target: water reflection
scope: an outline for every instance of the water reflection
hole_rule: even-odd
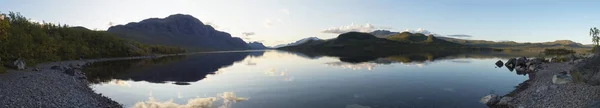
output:
[[[112,70],[104,73],[92,72],[87,75],[94,75],[100,78],[88,77],[92,79],[109,79],[107,80],[93,80],[100,84],[93,85],[94,90],[123,104],[127,107],[192,107],[205,108],[228,107],[253,108],[349,108],[410,107],[438,107],[443,106],[469,108],[486,107],[476,101],[482,96],[488,94],[490,90],[499,91],[498,95],[514,90],[514,86],[523,81],[525,77],[517,76],[502,69],[490,67],[499,58],[487,59],[457,59],[465,56],[448,55],[429,53],[393,55],[389,56],[364,59],[351,59],[327,56],[318,56],[306,57],[301,54],[277,51],[266,52],[238,52],[228,53],[191,55],[178,58],[160,58],[165,60],[139,60],[122,63],[114,62],[108,63],[124,65],[120,67],[103,67],[99,64],[92,66]],[[350,69],[357,72],[348,73]]]
[[[153,97],[148,97],[150,98],[146,101],[142,102],[138,102],[132,107],[135,108],[231,108],[231,105],[235,103],[245,101],[249,99],[249,98],[238,97],[232,92],[226,92],[218,94],[216,97],[206,97],[202,98],[198,97],[194,98],[188,100],[186,104],[179,104],[175,103],[172,99],[167,101],[162,102],[158,100]],[[220,105],[215,105],[217,101],[222,100],[222,104],[221,102]],[[217,106],[219,107],[214,107]]]
[[[219,69],[230,66],[235,63],[243,60],[248,57],[259,57],[263,55],[264,51],[256,51],[252,52],[242,52],[220,53],[211,53],[194,55],[184,56],[165,57],[153,59],[129,60],[108,62],[102,62],[93,64],[90,66],[86,67],[84,71],[89,79],[90,82],[95,83],[105,83],[110,81],[113,79],[140,81],[145,81],[155,83],[163,83],[172,82],[177,85],[189,85],[189,82],[195,82],[204,79],[209,74],[213,74],[221,72]]]

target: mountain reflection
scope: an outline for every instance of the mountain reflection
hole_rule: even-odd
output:
[[[172,84],[181,85],[189,85],[189,82],[195,82],[204,79],[209,74],[213,74],[221,68],[230,66],[237,62],[241,61],[248,57],[259,57],[263,55],[265,51],[253,51],[251,52],[240,52],[218,53],[209,53],[193,55],[165,57],[152,59],[128,60],[119,61],[103,62],[96,63],[86,67],[84,71],[90,82],[95,83],[105,83],[111,81],[114,79],[140,81],[145,81],[155,83],[175,82]]]

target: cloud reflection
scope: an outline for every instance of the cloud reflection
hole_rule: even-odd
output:
[[[277,70],[273,68],[269,68],[268,70],[264,72],[265,75],[273,77],[283,77],[283,81],[293,81],[294,79],[294,77],[292,76],[287,75],[285,71],[283,71],[277,72]]]
[[[119,86],[127,87],[131,87],[131,86],[128,82],[124,80],[123,80],[116,79],[112,80],[108,83],[111,84]]]
[[[346,68],[354,70],[360,70],[364,69],[371,70],[378,64],[374,63],[370,63],[368,62],[362,63],[355,63],[339,62],[329,62],[324,64],[328,64],[326,65],[333,67],[337,67]]]
[[[142,102],[138,102],[131,108],[231,108],[231,105],[237,102],[241,102],[250,99],[248,98],[237,97],[234,92],[225,92],[219,94],[215,97],[197,98],[189,99],[186,104],[180,104],[174,103],[172,99],[167,101],[161,102],[156,99],[152,97],[149,97],[148,101]],[[223,103],[217,107],[214,106],[213,103],[219,100],[223,100]]]

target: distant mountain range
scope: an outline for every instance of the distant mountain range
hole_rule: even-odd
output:
[[[248,46],[252,49],[268,49],[268,47],[264,46],[262,43],[258,42],[251,42],[247,44],[249,45]]]
[[[191,15],[179,14],[171,15],[165,18],[152,18],[143,20],[139,22],[134,22],[123,25],[112,26],[107,31],[121,37],[149,44],[157,44],[181,47],[192,51],[219,50],[246,50],[251,48],[248,44],[238,37],[233,37],[228,33],[216,30],[211,26],[205,24]]]
[[[400,32],[392,32],[388,30],[376,30],[372,32],[369,33],[377,37],[381,38],[385,38],[393,35],[400,34]]]
[[[304,38],[294,42],[286,44],[282,44],[274,46],[272,47],[275,48],[279,48],[289,46],[294,46],[298,45],[311,41],[317,41],[322,40],[322,39],[315,37],[307,37],[309,38]]]
[[[434,36],[437,38],[451,42],[460,44],[465,45],[467,45],[479,47],[500,48],[517,48],[515,49],[524,48],[591,48],[591,46],[587,45],[582,45],[584,44],[574,42],[570,40],[558,40],[551,42],[532,43],[528,42],[524,43],[519,43],[512,41],[503,41],[499,42],[483,40],[471,40],[454,38],[441,36]],[[408,32],[394,32],[387,30],[376,30],[372,32],[369,33],[381,38],[388,38],[399,34],[406,33],[410,33]]]
[[[570,40],[558,40],[551,42],[529,43],[531,42],[521,43],[520,43],[512,41],[503,41],[497,42],[493,41],[481,40],[472,40],[460,39],[445,37],[440,37],[440,39],[446,40],[452,42],[461,44],[466,45],[495,48],[591,48],[591,46],[584,45],[580,43],[574,42]]]
[[[353,32],[347,32],[349,33],[340,34],[337,38],[326,40],[310,40],[298,45],[282,47],[278,49],[303,53],[309,55],[320,55],[340,57],[344,61],[360,61],[393,55],[413,53],[428,53],[432,55],[447,53],[455,53],[469,51],[485,51],[483,50],[491,51],[491,48],[482,48],[472,47],[465,45],[458,44],[435,38],[433,35],[429,36],[419,33],[411,34],[413,33],[403,33],[385,38],[379,38],[369,33]]]

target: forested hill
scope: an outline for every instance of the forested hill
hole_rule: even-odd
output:
[[[77,59],[81,57],[88,58],[124,57],[131,56],[137,56],[148,55],[156,53],[164,54],[175,53],[182,53],[186,51],[180,48],[156,45],[148,45],[128,40],[122,39],[110,33],[103,31],[95,31],[80,27],[70,27],[66,25],[59,25],[48,23],[43,23],[31,22],[25,17],[17,13],[12,13],[6,14],[0,14],[0,61],[5,64],[20,58],[24,60],[29,64],[34,63]]]

